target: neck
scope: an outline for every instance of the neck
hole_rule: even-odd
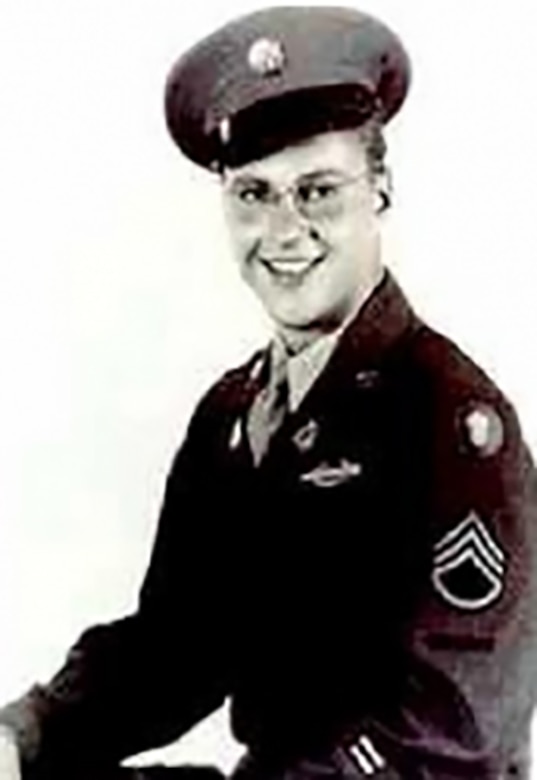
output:
[[[360,290],[353,305],[344,316],[334,317],[320,323],[302,328],[288,326],[281,324],[277,324],[277,332],[290,355],[297,354],[311,345],[320,338],[345,327],[358,316],[360,311],[382,280],[386,269],[381,266],[375,276],[366,287]]]

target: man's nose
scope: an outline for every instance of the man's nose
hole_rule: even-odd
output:
[[[293,192],[286,192],[281,194],[277,202],[273,203],[269,213],[267,227],[269,238],[282,246],[292,245],[297,241],[304,237],[308,230],[308,222],[298,207]]]

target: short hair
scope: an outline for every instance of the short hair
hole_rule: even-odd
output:
[[[379,117],[374,115],[363,124],[357,128],[358,134],[365,147],[366,154],[370,172],[374,176],[382,175],[386,174],[388,169],[386,161],[387,151],[387,146],[383,131],[383,124]]]

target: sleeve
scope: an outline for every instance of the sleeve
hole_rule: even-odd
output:
[[[537,480],[534,465],[523,440],[516,415],[510,404],[497,392],[479,392],[454,399],[443,395],[435,416],[431,467],[428,471],[427,573],[419,589],[416,608],[404,638],[405,674],[392,704],[380,715],[364,720],[350,745],[361,776],[374,776],[376,780],[418,778],[426,780],[529,778],[529,749],[531,720],[537,698]]]
[[[64,665],[46,685],[37,685],[27,695],[0,711],[0,721],[15,731],[24,767],[42,767],[66,765],[102,765],[168,742],[178,737],[223,703],[227,692],[225,651],[222,640],[216,582],[220,553],[197,528],[195,502],[201,483],[199,458],[203,451],[203,418],[199,411],[190,425],[187,437],[175,460],[168,478],[151,560],[142,587],[137,611],[128,617],[86,630],[70,651]]]

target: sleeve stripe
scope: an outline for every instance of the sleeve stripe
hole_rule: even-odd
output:
[[[365,752],[369,755],[376,765],[378,767],[383,769],[386,765],[386,761],[380,754],[377,750],[369,737],[365,735],[363,735],[359,738],[359,742]]]
[[[360,769],[367,775],[372,775],[376,772],[376,768],[369,758],[364,754],[362,749],[357,745],[351,745],[349,749],[356,761]]]

